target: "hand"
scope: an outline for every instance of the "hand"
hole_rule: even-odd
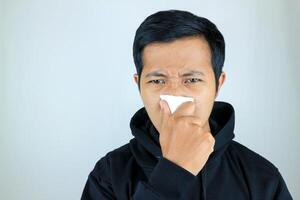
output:
[[[161,126],[159,131],[160,135],[159,138],[163,157],[171,161],[187,170],[196,176],[201,170],[207,161],[210,155],[213,151],[215,140],[207,127],[209,127],[208,122],[204,122],[198,117],[194,117],[195,109],[195,102],[191,102],[191,101],[181,104],[172,115],[166,101],[161,100]]]

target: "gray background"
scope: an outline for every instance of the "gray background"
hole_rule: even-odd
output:
[[[299,34],[300,2],[295,0],[209,1],[192,0],[178,1],[104,1],[90,0],[84,1],[72,0],[2,0],[0,4],[0,164],[0,199],[18,200],[25,199],[32,200],[79,199],[87,177],[97,160],[110,151],[128,142],[132,137],[129,127],[129,121],[133,114],[143,105],[133,78],[135,71],[132,55],[132,44],[135,31],[145,17],[159,10],[174,9],[187,10],[212,20],[222,32],[226,41],[226,58],[224,70],[227,74],[227,79],[218,99],[229,102],[235,107],[236,113],[235,139],[265,157],[277,166],[285,179],[294,199],[300,199],[299,184],[300,175],[299,142],[300,119],[298,102],[300,98],[299,64]]]

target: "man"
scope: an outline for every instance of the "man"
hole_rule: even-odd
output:
[[[127,144],[108,153],[98,161],[89,176],[82,195],[82,200],[109,200],[114,199],[130,200],[152,200],[179,199],[194,200],[199,199],[210,200],[241,200],[246,199],[269,200],[288,200],[292,198],[280,173],[276,167],[263,157],[233,140],[234,136],[234,108],[228,103],[214,101],[225,80],[225,74],[222,70],[225,57],[225,43],[222,35],[214,24],[208,20],[185,11],[171,10],[158,12],[146,18],[136,32],[133,47],[133,54],[137,72],[133,77],[137,84],[144,106],[133,115],[130,125],[134,138]],[[169,95],[191,97],[195,100],[181,104],[173,114],[166,101],[159,99],[162,94]]]

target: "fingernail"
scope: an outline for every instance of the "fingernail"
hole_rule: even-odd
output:
[[[163,110],[162,100],[160,100],[160,108]]]

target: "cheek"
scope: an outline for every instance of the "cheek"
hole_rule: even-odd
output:
[[[205,120],[207,120],[211,112],[212,107],[214,103],[214,90],[210,89],[205,89],[207,90],[202,90],[198,96],[197,94],[196,105],[196,110],[195,115],[200,117]]]
[[[160,110],[159,99],[160,99],[159,94],[157,94],[147,91],[142,92],[141,94],[145,108],[149,111],[152,112],[156,112]]]
[[[206,122],[209,118],[211,112],[212,106],[213,104],[210,102],[200,102],[196,105],[195,116],[200,118],[202,120],[200,121]]]
[[[153,87],[150,87],[150,86],[143,83],[141,89],[141,95],[143,99],[145,105],[149,106],[153,108],[159,105],[159,96],[161,92],[157,88]]]
[[[159,99],[159,95],[155,95],[151,94],[148,95],[144,93],[143,97],[142,97],[144,105],[150,119],[158,131],[160,127],[161,116],[160,115],[160,108]]]

